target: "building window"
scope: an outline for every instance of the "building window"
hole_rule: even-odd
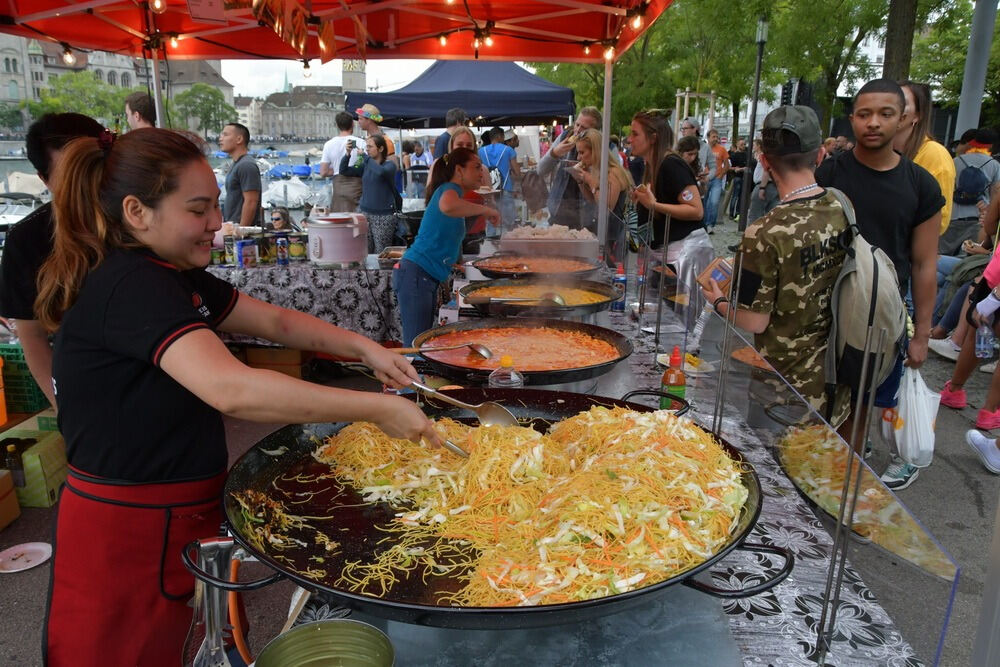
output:
[[[18,86],[16,81],[10,81],[8,84],[8,99],[19,99],[19,91]]]
[[[38,100],[39,99],[41,98],[41,91],[38,87],[34,87],[33,90],[34,99]]]
[[[4,61],[4,71],[7,72],[11,72],[11,65],[10,58],[5,58]]]
[[[33,71],[32,74],[32,81],[44,82],[44,72],[38,71]]]
[[[108,83],[113,86],[117,84],[117,77],[115,71],[109,71],[107,77]]]
[[[48,80],[50,84],[54,82],[55,82],[58,77],[58,74],[53,73],[49,73]]]
[[[103,82],[104,80],[103,75],[103,71],[98,69],[99,70],[95,70],[95,75],[98,80],[99,81]]]
[[[12,60],[12,71],[16,73],[18,70],[18,62],[16,58],[15,58],[13,59]]]
[[[131,81],[129,73],[126,72],[121,74],[121,83],[122,87],[129,88],[131,87]]]

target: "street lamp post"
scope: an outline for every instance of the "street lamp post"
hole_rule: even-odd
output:
[[[759,95],[763,55],[767,40],[768,24],[766,17],[762,14],[758,21],[756,37],[757,51],[754,88],[751,106],[749,130],[746,152],[746,164],[748,169],[751,163],[753,139],[756,129],[756,120]],[[752,175],[745,172],[742,181],[742,187],[740,195],[739,216],[739,231],[745,230],[747,222],[750,192],[753,180]]]

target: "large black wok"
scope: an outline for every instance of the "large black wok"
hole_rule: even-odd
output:
[[[485,277],[494,279],[539,277],[544,276],[552,277],[584,279],[604,266],[600,260],[592,258],[550,255],[559,259],[574,260],[587,264],[589,268],[568,272],[535,272],[526,267],[522,270],[502,270],[489,267],[489,260],[497,257],[512,258],[529,256],[516,253],[505,253],[501,252],[488,257],[484,257],[472,262],[472,266],[479,270]]]
[[[484,314],[502,316],[530,315],[545,317],[574,317],[587,315],[609,309],[612,302],[622,297],[621,288],[601,282],[586,280],[574,280],[563,278],[550,278],[537,277],[528,279],[501,279],[473,282],[459,290],[461,297],[467,298],[483,288],[542,284],[558,293],[561,286],[590,291],[601,295],[603,299],[594,303],[575,305],[565,305],[513,302],[474,303],[472,307]]]
[[[793,565],[792,555],[783,549],[743,543],[758,517],[761,507],[760,483],[750,465],[743,462],[742,482],[750,492],[738,525],[728,542],[714,556],[693,570],[644,588],[602,598],[571,603],[527,607],[469,608],[437,605],[437,592],[456,590],[462,583],[447,576],[429,578],[425,584],[419,574],[402,580],[383,597],[352,593],[334,585],[343,563],[353,560],[369,561],[377,550],[389,547],[392,536],[375,527],[392,519],[393,511],[385,504],[365,504],[353,489],[343,489],[331,478],[303,486],[288,481],[294,474],[327,472],[328,467],[313,460],[311,454],[321,439],[338,431],[346,424],[289,425],[259,442],[233,465],[226,482],[223,501],[227,519],[235,540],[262,562],[307,589],[329,593],[346,607],[392,620],[439,627],[485,629],[531,627],[562,624],[611,614],[642,604],[678,582],[720,597],[746,597],[768,590],[786,577]],[[331,555],[313,541],[311,533],[291,534],[302,539],[305,547],[257,549],[247,537],[246,519],[231,494],[249,489],[260,490],[284,501],[306,499],[294,506],[296,514],[329,517],[327,532],[342,544],[341,552]],[[448,392],[463,401],[495,400],[506,405],[519,418],[541,428],[596,405],[627,407],[646,412],[653,408],[617,400],[570,393],[520,389],[465,389]],[[782,555],[786,564],[772,580],[741,590],[721,590],[694,578],[736,548]],[[261,586],[275,578],[233,586],[198,571],[191,562],[189,545],[184,558],[198,577],[232,591]],[[469,420],[469,413],[450,406],[428,403],[427,414]],[[299,573],[311,567],[322,567],[328,574],[318,580]],[[738,451],[723,442],[728,453],[739,461],[743,460]],[[310,557],[323,558],[322,566]],[[276,491],[275,482],[284,492]]]
[[[434,346],[433,339],[450,332],[499,327],[508,328],[535,328],[544,327],[562,330],[583,332],[613,345],[618,353],[616,357],[606,362],[583,367],[545,371],[523,371],[526,385],[547,385],[567,383],[593,378],[608,372],[618,363],[632,354],[634,346],[629,338],[613,330],[586,323],[552,319],[516,318],[512,319],[486,319],[463,321],[442,326],[423,332],[414,339],[413,347]],[[475,369],[443,362],[421,353],[423,357],[435,373],[463,383],[481,384],[487,382],[491,369]]]

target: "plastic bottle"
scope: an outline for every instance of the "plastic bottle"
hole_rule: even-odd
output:
[[[500,367],[493,371],[488,378],[488,386],[492,388],[520,388],[524,386],[524,376],[514,368],[512,357],[508,355],[503,355],[500,361]]]
[[[686,385],[686,378],[683,372],[683,358],[679,346],[675,346],[670,357],[670,364],[664,373],[661,382],[661,390],[666,393],[682,399],[685,397]],[[666,397],[660,397],[660,409],[670,409],[672,406],[672,401]]]
[[[17,450],[17,446],[13,444],[7,445],[6,462],[6,466],[9,470],[15,487],[23,487],[26,485],[25,474],[21,457]]]
[[[990,358],[993,354],[993,346],[994,336],[991,326],[987,324],[982,324],[977,330],[975,348],[975,357],[983,359]]]
[[[613,286],[620,286],[621,294],[622,297],[611,303],[611,311],[624,312],[626,303],[627,277],[622,263],[618,263],[616,274],[613,280]]]

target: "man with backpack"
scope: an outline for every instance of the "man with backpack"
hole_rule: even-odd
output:
[[[884,251],[894,263],[902,295],[912,284],[914,333],[906,348],[906,365],[917,368],[926,361],[936,289],[937,246],[940,234],[941,210],[945,203],[937,182],[930,173],[893,150],[892,141],[901,123],[906,120],[904,94],[897,82],[887,79],[878,79],[865,83],[856,95],[850,120],[856,140],[854,148],[824,162],[815,172],[819,185],[837,188],[848,195],[854,207],[860,232],[868,242]],[[883,409],[894,409],[897,404],[896,396],[902,375],[903,354],[899,353],[889,377],[876,389],[874,405]],[[899,490],[916,480],[918,469],[894,457],[882,479],[890,489]],[[866,414],[852,416],[865,422]]]
[[[763,121],[761,162],[774,178],[781,204],[748,226],[741,242],[742,266],[735,324],[754,333],[758,349],[774,367],[820,414],[827,415],[835,427],[848,417],[850,390],[845,386],[837,387],[829,412],[824,380],[824,363],[832,322],[831,297],[846,256],[848,220],[836,193],[818,186],[813,172],[823,160],[822,138],[816,113],[807,106],[782,106],[770,112]],[[729,313],[730,304],[713,279],[703,293],[723,317]]]
[[[479,149],[479,156],[482,163],[489,171],[492,189],[500,191],[499,199],[502,222],[502,229],[507,230],[512,229],[514,222],[514,200],[513,195],[514,183],[520,181],[520,171],[515,151],[504,143],[504,131],[499,127],[493,127],[489,133],[490,144]],[[487,223],[487,237],[500,236],[500,230],[495,229],[492,224]]]
[[[978,241],[981,229],[980,220],[980,213],[1000,190],[1000,164],[990,156],[991,148],[996,139],[996,133],[990,128],[979,128],[973,138],[966,144],[964,152],[954,158],[956,179],[950,225],[939,240],[939,253],[943,255],[957,255],[965,240]]]

